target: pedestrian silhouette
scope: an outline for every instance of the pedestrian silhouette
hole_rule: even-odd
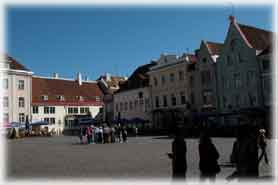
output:
[[[187,166],[186,157],[186,151],[187,153],[186,145],[183,134],[182,134],[180,130],[176,135],[174,140],[172,143],[172,153],[167,155],[172,159],[172,171],[173,179],[185,179],[186,175]]]
[[[199,147],[199,157],[200,155],[199,168],[201,173],[200,176],[202,180],[207,179],[211,180],[215,180],[216,176],[216,174],[220,172],[220,168],[218,164],[219,154],[215,146],[212,142],[210,137],[206,131],[202,132],[200,136]]]
[[[258,168],[258,150],[256,136],[256,131],[254,127],[252,125],[244,123],[245,124],[241,124],[238,128],[237,137],[236,143],[235,143],[231,159],[233,159],[233,160],[236,165],[236,171],[231,175],[227,177],[228,180],[233,178],[246,179],[254,178],[258,177],[259,173]]]

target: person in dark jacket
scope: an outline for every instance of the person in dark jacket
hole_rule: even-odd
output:
[[[199,163],[199,167],[201,174],[201,179],[206,179],[215,180],[216,176],[216,174],[220,172],[220,168],[218,164],[219,153],[218,152],[215,146],[212,142],[211,139],[206,132],[202,132],[200,136],[199,151],[200,160]]]
[[[180,133],[178,133],[175,137],[174,141],[172,143],[172,152],[170,156],[168,157],[172,158],[172,165],[173,175],[173,179],[185,179],[186,175],[187,167],[186,154],[187,150],[185,141],[184,140],[184,136]]]

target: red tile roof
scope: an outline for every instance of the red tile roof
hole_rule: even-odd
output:
[[[96,82],[82,82],[82,86],[79,86],[78,82],[73,80],[57,79],[37,77],[32,77],[32,104],[35,105],[39,104],[58,105],[102,105],[102,98],[103,94],[99,86]],[[57,98],[58,94],[64,96],[65,100],[63,102]],[[48,96],[48,100],[44,101],[42,98],[43,94]],[[85,100],[81,101],[77,98],[81,95]],[[97,96],[101,100],[97,101]]]
[[[220,55],[221,51],[223,47],[223,45],[224,44],[215,42],[207,41],[206,40],[206,44],[208,48],[211,55]]]
[[[244,35],[245,37],[251,45],[254,48],[258,50],[262,50],[266,48],[270,45],[272,44],[272,39],[273,33],[269,31],[254,27],[237,23],[237,24]]]
[[[18,70],[31,71],[23,65],[19,63],[16,59],[8,55],[6,55],[5,54],[6,60],[10,61],[10,68],[16,70]]]

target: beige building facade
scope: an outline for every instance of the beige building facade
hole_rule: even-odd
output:
[[[151,67],[149,72],[150,80],[149,84],[150,88],[152,103],[152,116],[153,124],[155,128],[164,129],[168,129],[173,126],[173,122],[175,118],[177,112],[181,113],[187,111],[187,104],[189,100],[189,92],[187,76],[187,63],[194,57],[191,55],[185,55],[178,57],[175,55],[168,55],[162,54],[157,61],[157,65]]]

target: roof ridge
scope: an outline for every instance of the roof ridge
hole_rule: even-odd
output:
[[[241,26],[248,27],[254,29],[255,29],[266,32],[273,33],[272,31],[260,28],[253,26],[240,23],[237,22],[237,23],[241,28]]]

